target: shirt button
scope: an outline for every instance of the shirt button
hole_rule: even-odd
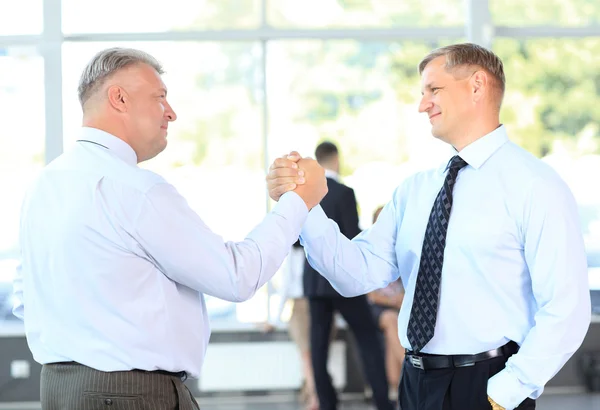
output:
[[[104,404],[108,406],[111,406],[113,403],[112,399],[108,398],[104,400]]]

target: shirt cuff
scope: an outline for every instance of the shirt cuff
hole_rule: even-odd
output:
[[[324,233],[328,226],[328,221],[329,219],[324,212],[321,206],[317,205],[309,212],[308,217],[302,229],[301,234],[301,238],[306,239],[315,238],[320,236]]]
[[[487,390],[488,396],[492,398],[494,401],[507,410],[511,410],[517,407],[532,393],[531,390],[521,383],[515,375],[511,372],[509,368],[506,368],[492,377],[488,382]]]
[[[303,221],[307,218],[308,210],[305,203],[299,195],[294,192],[287,192],[281,196],[279,200],[273,209],[272,212],[276,213],[284,217],[289,220],[293,220],[296,218],[300,219]]]

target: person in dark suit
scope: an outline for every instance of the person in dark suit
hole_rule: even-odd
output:
[[[327,362],[333,316],[335,311],[339,311],[347,323],[357,342],[366,377],[373,391],[373,398],[379,410],[390,410],[394,408],[388,398],[388,383],[386,377],[383,349],[378,336],[378,327],[372,315],[367,297],[363,295],[357,297],[347,298],[340,295],[323,276],[316,271],[306,262],[303,279],[305,295],[308,299],[311,317],[310,339],[311,343],[311,356],[317,393],[321,410],[333,410],[337,408],[337,396],[327,370]],[[357,203],[353,189],[338,182],[339,158],[337,146],[330,142],[323,142],[316,149],[315,155],[318,163],[324,168],[327,179],[328,192],[321,202],[321,206],[328,217],[336,221],[342,234],[351,239],[359,233]]]

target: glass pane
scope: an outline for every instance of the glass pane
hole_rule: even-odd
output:
[[[20,0],[16,1],[3,1],[0,7],[0,35],[23,35],[40,34],[43,30],[43,0]],[[57,14],[60,11],[56,10]]]
[[[583,26],[592,25],[600,23],[600,2],[597,0],[530,0],[526,1],[518,0],[490,0],[490,10],[494,23],[498,25],[517,26],[549,25],[556,26]]]
[[[14,47],[3,49],[0,55],[0,110],[6,118],[0,130],[0,183],[2,189],[2,198],[0,207],[0,320],[18,320],[11,315],[12,301],[10,296],[12,292],[12,281],[19,255],[18,237],[19,233],[19,219],[22,200],[26,190],[44,164],[45,115],[44,110],[44,74],[43,59],[36,53],[35,48]]]
[[[495,50],[504,62],[507,80],[507,87],[501,121],[507,125],[511,139],[520,144],[538,157],[542,157],[556,169],[570,186],[579,204],[590,266],[600,268],[600,192],[597,181],[600,171],[600,38],[584,39],[540,39],[523,41],[504,39],[495,41]]]
[[[183,0],[171,0],[168,4],[161,0],[105,0],[91,11],[89,0],[63,0],[63,10],[62,15],[63,32],[67,34],[78,33],[142,32],[161,32],[175,30],[192,30],[236,28],[251,28],[259,26],[260,18],[260,0],[207,0],[203,1]]]
[[[270,25],[289,27],[321,27],[325,28],[344,27],[354,27],[358,28],[369,27],[396,26],[455,26],[464,24],[464,0],[451,0],[436,2],[425,2],[418,0],[391,1],[387,0],[307,0],[303,1],[291,0],[269,0],[267,4],[268,10],[268,21]]]
[[[418,114],[418,103],[420,99],[420,79],[417,68],[419,62],[431,49],[445,44],[430,44],[409,42],[389,43],[346,41],[279,41],[269,43],[268,54],[269,148],[269,160],[295,149],[305,156],[314,156],[315,146],[323,140],[336,142],[340,150],[342,165],[341,173],[346,183],[355,189],[360,208],[361,226],[369,226],[373,210],[391,199],[392,193],[402,178],[421,168],[437,165],[448,153],[448,146],[431,137],[430,125],[426,116]]]
[[[76,93],[80,73],[89,59],[100,49],[113,46],[134,47],[149,52],[162,62],[166,72],[163,78],[169,90],[169,100],[179,117],[169,128],[169,144],[166,150],[154,159],[141,165],[162,175],[177,188],[212,230],[228,240],[241,240],[265,216],[266,206],[262,149],[261,63],[261,49],[259,43],[218,43],[158,42],[156,43],[112,44],[94,44],[66,43],[63,48],[64,119],[67,148],[73,143],[81,122],[81,112]],[[213,318],[231,321],[261,321],[266,319],[266,293],[259,292],[251,301],[237,305],[208,298],[209,313]]]

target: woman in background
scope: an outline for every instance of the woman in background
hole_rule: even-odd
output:
[[[376,321],[384,336],[385,346],[386,366],[386,370],[388,381],[390,388],[390,396],[396,397],[405,353],[405,349],[400,344],[398,333],[398,316],[402,303],[404,295],[404,289],[400,280],[391,283],[385,288],[376,290],[368,294],[368,298],[371,304],[371,308]],[[375,212],[373,216],[373,223],[375,223],[383,207],[379,207]]]
[[[278,310],[273,321],[265,325],[265,331],[273,331],[276,325],[282,325],[281,318],[287,300],[292,298],[292,312],[288,324],[288,334],[298,348],[300,354],[303,374],[303,383],[301,389],[301,398],[306,405],[306,410],[319,410],[319,404],[316,392],[311,358],[310,343],[310,315],[307,299],[303,297],[303,284],[302,280],[305,257],[303,249],[298,242],[293,246],[283,265],[282,284],[278,292],[280,298]]]

